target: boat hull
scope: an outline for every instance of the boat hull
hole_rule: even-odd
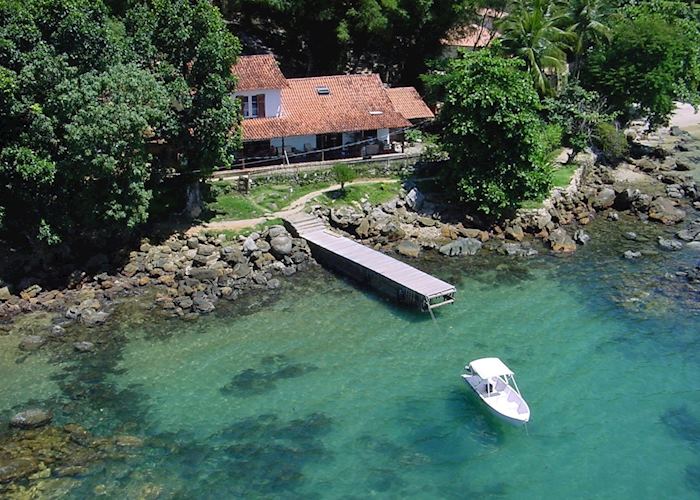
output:
[[[477,377],[471,376],[465,374],[461,376],[472,391],[495,417],[511,425],[517,426],[521,426],[529,422],[530,416],[529,408],[523,398],[508,385],[504,390],[503,395],[524,410],[522,413],[509,411],[509,412],[502,411],[496,406],[499,396],[486,396],[480,391],[482,380]]]

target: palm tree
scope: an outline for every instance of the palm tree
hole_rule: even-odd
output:
[[[595,43],[604,39],[609,40],[611,36],[611,30],[604,22],[607,15],[604,2],[600,0],[570,0],[567,4],[566,20],[569,25],[569,30],[575,34],[576,38],[572,47],[572,52],[574,56],[574,60],[573,65],[575,74],[578,76],[584,54],[589,47]]]
[[[567,70],[567,57],[566,53],[574,39],[573,33],[561,27],[565,25],[564,19],[557,7],[551,0],[516,0],[512,5],[509,16],[504,19],[500,25],[502,32],[501,42],[503,47],[508,53],[525,61],[534,83],[541,95],[553,94],[554,90],[550,77],[554,76],[557,84]]]

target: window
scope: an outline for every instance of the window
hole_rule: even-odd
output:
[[[259,106],[258,105],[258,95],[255,95],[250,97],[251,101],[251,108],[250,106],[251,111],[250,116],[253,117],[258,117]]]
[[[265,117],[265,112],[264,103],[265,97],[263,93],[258,95],[248,96],[240,96],[239,98],[242,103],[242,112],[244,118],[248,118]]]

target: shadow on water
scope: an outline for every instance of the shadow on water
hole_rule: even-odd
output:
[[[280,380],[300,377],[306,374],[318,370],[316,366],[309,364],[290,363],[287,357],[283,355],[273,355],[263,357],[260,364],[263,367],[259,369],[249,368],[244,370],[235,375],[230,382],[220,389],[220,392],[225,395],[251,396],[263,394],[276,389],[276,382]]]
[[[693,415],[686,406],[681,406],[667,411],[662,415],[661,420],[668,428],[675,437],[686,442],[691,448],[700,462],[700,419]],[[686,484],[688,488],[696,492],[700,492],[700,464],[686,465],[685,473]]]

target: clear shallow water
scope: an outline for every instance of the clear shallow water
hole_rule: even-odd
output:
[[[687,252],[652,256],[635,263],[618,258],[627,242],[618,241],[602,225],[592,245],[573,257],[516,261],[504,257],[426,262],[422,265],[459,286],[458,303],[440,310],[436,324],[427,316],[397,308],[319,269],[293,281],[264,308],[236,306],[195,322],[155,322],[147,318],[125,324],[113,334],[118,340],[111,350],[84,363],[63,365],[66,372],[60,380],[66,405],[60,420],[78,419],[99,432],[127,432],[146,437],[146,445],[131,459],[98,467],[74,487],[75,498],[101,493],[109,497],[211,498],[238,497],[368,498],[466,498],[470,496],[508,498],[696,498],[700,490],[700,348],[698,298],[664,275],[696,261],[698,255]],[[512,428],[489,416],[458,378],[465,362],[482,356],[501,356],[516,372],[519,384],[533,411],[528,431]],[[651,240],[659,229],[650,225],[637,231]]]

